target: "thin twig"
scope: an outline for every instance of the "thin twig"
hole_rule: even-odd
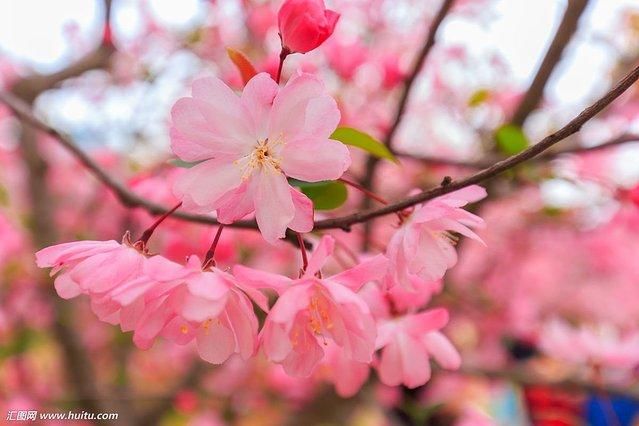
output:
[[[442,23],[452,8],[454,0],[444,0],[440,8],[432,22],[421,49],[417,55],[413,68],[406,78],[395,115],[383,142],[390,149],[392,149],[393,139],[401,123],[408,105],[411,92],[419,74],[420,73],[427,58],[435,45],[436,35]],[[378,158],[374,156],[369,156],[366,163],[365,170],[361,183],[364,188],[373,189],[374,179],[376,169],[379,162]],[[363,241],[364,245],[363,249],[367,251],[370,238],[370,224],[366,224]],[[370,200],[365,198],[362,202],[362,208],[366,209],[370,208],[371,204]]]
[[[553,72],[561,60],[565,49],[577,31],[579,20],[588,4],[588,0],[569,0],[561,22],[541,64],[529,87],[512,116],[511,123],[519,126],[523,125],[527,118],[537,107],[543,98],[544,92],[548,82]]]
[[[556,159],[565,155],[578,154],[594,152],[633,142],[639,142],[639,134],[625,133],[600,144],[586,147],[582,146],[578,146],[550,152],[546,152],[530,160],[529,162],[543,162]],[[408,153],[394,152],[395,156],[416,160],[428,165],[439,166],[449,166],[472,169],[480,169],[489,167],[499,159],[458,160],[426,155],[422,156]]]
[[[511,156],[461,180],[451,182],[446,185],[433,188],[390,205],[333,219],[322,220],[316,223],[315,229],[347,228],[354,224],[364,222],[374,218],[396,212],[471,185],[480,183],[537,156],[547,149],[579,131],[583,125],[608,106],[636,82],[639,78],[639,67],[636,67],[608,92],[558,131],[548,136],[538,143],[515,155]]]

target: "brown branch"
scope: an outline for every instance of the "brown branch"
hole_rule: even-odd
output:
[[[546,54],[532,82],[518,106],[510,122],[518,126],[522,126],[530,114],[536,109],[543,97],[546,86],[554,70],[560,61],[568,44],[578,30],[578,22],[588,3],[588,0],[569,0],[564,15]]]
[[[454,0],[444,0],[440,8],[432,22],[430,29],[427,33],[422,47],[417,56],[412,70],[404,82],[403,90],[392,122],[383,142],[387,147],[392,148],[393,139],[400,126],[409,102],[410,94],[420,72],[427,58],[435,45],[436,35],[442,23],[452,8]],[[365,167],[365,171],[361,183],[364,188],[372,189],[375,172],[379,159],[374,156],[369,156]],[[363,249],[367,250],[369,241],[370,231],[370,225],[366,224],[364,235],[364,245]],[[370,199],[365,198],[362,202],[362,209],[370,208],[371,204]]]
[[[530,162],[542,162],[552,160],[565,155],[586,153],[598,151],[633,142],[639,142],[639,134],[625,133],[598,145],[585,147],[583,146],[578,146],[550,152],[546,152],[530,160]],[[489,167],[499,159],[460,160],[450,159],[441,157],[431,156],[423,156],[406,153],[402,153],[394,152],[395,156],[416,160],[428,165],[437,166],[447,166],[474,169],[480,169]]]
[[[601,98],[584,110],[576,117],[558,131],[548,136],[538,143],[517,154],[496,163],[491,166],[463,179],[451,182],[444,186],[436,187],[393,204],[386,206],[337,218],[320,221],[315,224],[315,229],[347,228],[354,224],[364,222],[374,218],[396,212],[424,202],[434,198],[486,180],[495,176],[524,162],[535,157],[547,149],[579,131],[583,125],[604,109],[629,88],[639,79],[639,67],[634,69]]]
[[[562,128],[541,141],[518,154],[511,156],[461,180],[449,182],[443,186],[436,187],[390,205],[336,218],[322,220],[315,223],[315,230],[338,228],[348,230],[351,225],[368,221],[374,218],[397,212],[431,199],[486,180],[537,156],[547,149],[579,131],[584,124],[604,109],[639,79],[639,66],[627,75],[605,95],[583,111]],[[8,94],[0,92],[0,100],[8,105],[21,119],[58,139],[62,145],[73,153],[83,165],[116,194],[125,205],[132,207],[140,207],[154,214],[161,214],[167,212],[169,208],[151,202],[133,193],[111,177],[87,155],[75,145],[71,139],[63,135],[37,118],[23,102]],[[192,222],[210,224],[218,224],[215,218],[203,215],[196,215],[177,212],[174,217]],[[254,220],[236,222],[227,226],[253,229],[257,226]],[[593,150],[598,147],[581,149]]]
[[[413,68],[404,83],[404,88],[399,101],[397,110],[394,119],[384,140],[385,144],[391,148],[393,139],[401,123],[405,113],[413,86],[427,58],[435,45],[436,35],[443,21],[453,6],[454,0],[444,0],[440,8],[431,24],[431,28],[428,32],[422,48],[418,54]]]

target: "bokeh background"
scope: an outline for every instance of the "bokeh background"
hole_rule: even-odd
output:
[[[75,239],[119,239],[127,228],[137,235],[153,218],[142,210],[126,208],[50,136],[32,129],[0,104],[0,417],[10,410],[119,412],[118,424],[213,425],[384,425],[388,424],[479,425],[631,425],[639,409],[636,367],[639,363],[639,143],[639,91],[636,86],[576,135],[559,144],[550,154],[486,183],[490,196],[473,210],[488,222],[481,234],[487,246],[461,241],[459,262],[432,303],[450,309],[452,321],[445,331],[461,352],[464,366],[457,372],[435,371],[428,385],[414,390],[382,386],[373,375],[358,395],[344,400],[335,394],[327,371],[307,380],[293,379],[259,357],[247,364],[235,359],[220,367],[201,364],[192,347],[159,342],[147,352],[134,348],[129,335],[95,319],[86,300],[63,301],[56,296],[50,279],[35,267],[33,252],[48,244]],[[1,0],[0,5],[0,86],[30,105],[37,116],[72,139],[121,182],[148,199],[172,206],[171,183],[180,170],[172,165],[167,127],[171,105],[187,92],[192,78],[213,73],[240,90],[242,78],[227,55],[227,46],[244,52],[260,71],[276,73],[280,46],[276,17],[280,0]],[[537,141],[561,127],[639,62],[639,4],[638,0],[458,0],[437,34],[437,43],[414,84],[407,112],[393,142],[402,166],[381,163],[372,187],[385,198],[400,199],[412,189],[436,186],[444,176],[461,177]],[[334,35],[319,50],[287,59],[285,77],[299,69],[320,74],[340,105],[344,123],[383,139],[393,119],[404,84],[440,4],[439,0],[326,0],[328,6],[342,15]],[[265,245],[257,232],[232,230],[224,234],[217,254],[220,265],[243,264],[292,275],[298,270],[296,249],[285,242],[275,247]],[[207,249],[214,229],[170,219],[153,240],[153,249],[176,261]],[[372,251],[389,237],[384,218],[365,229],[332,233],[345,246],[359,250],[365,238]],[[361,194],[353,191],[339,211],[319,213],[326,217],[362,208]],[[353,178],[365,174],[365,154],[354,152]],[[544,63],[558,33],[563,33],[559,57]],[[532,87],[539,92],[533,107],[521,112],[521,105]],[[515,140],[495,137],[506,124],[516,133]],[[621,139],[622,143],[600,149],[594,147]],[[540,68],[549,75],[539,88]]]

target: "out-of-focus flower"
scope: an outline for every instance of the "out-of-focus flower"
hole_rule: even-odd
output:
[[[329,344],[326,339],[330,339],[340,348],[347,359],[358,362],[369,363],[372,359],[376,335],[375,324],[368,307],[362,298],[355,293],[366,282],[381,278],[386,266],[386,260],[381,254],[353,268],[328,278],[321,278],[320,268],[333,251],[334,241],[332,237],[326,235],[321,241],[311,257],[307,268],[302,277],[296,280],[239,266],[234,267],[234,274],[245,286],[268,287],[280,292],[280,296],[267,317],[261,336],[261,341],[266,355],[271,361],[282,364],[287,374],[304,377],[311,375],[324,356],[321,343]]]
[[[457,254],[455,249],[456,237],[451,233],[455,232],[478,241],[482,241],[469,227],[482,227],[484,223],[481,218],[462,209],[466,204],[480,200],[486,196],[486,191],[482,187],[473,185],[432,200],[417,208],[396,232],[388,244],[387,255],[390,261],[389,273],[392,277],[386,282],[395,282],[409,289],[413,289],[415,279],[434,281],[441,279],[446,271],[457,263]]]
[[[221,81],[213,77],[196,80],[193,84],[193,96],[178,100],[172,109],[173,125],[171,131],[172,147],[175,154],[183,160],[201,163],[188,170],[177,180],[174,189],[186,208],[203,212],[217,211],[218,219],[223,223],[230,223],[254,212],[260,230],[267,241],[272,242],[284,236],[287,227],[299,232],[309,232],[313,226],[313,204],[304,194],[288,185],[287,177],[313,182],[338,179],[350,165],[350,153],[344,145],[329,138],[339,122],[340,114],[334,99],[327,94],[323,84],[317,77],[307,74],[300,74],[292,78],[282,90],[266,73],[261,73],[249,80],[240,98]]]
[[[542,328],[539,344],[541,350],[550,356],[572,363],[593,365],[593,366],[629,369],[639,366],[639,333],[635,331],[624,335],[612,326],[601,324],[594,327],[583,326],[575,328],[560,320],[552,320]]]
[[[320,46],[333,32],[340,15],[333,11],[325,9],[324,0],[286,0],[278,12],[278,25],[283,47],[291,52],[302,53],[308,52]]]
[[[379,326],[376,347],[383,350],[377,367],[381,382],[390,386],[403,384],[411,389],[425,384],[430,378],[431,372],[429,357],[433,356],[442,367],[448,369],[458,369],[461,363],[460,355],[447,338],[437,330],[444,327],[448,321],[448,312],[444,309],[439,308],[415,314],[384,320]]]

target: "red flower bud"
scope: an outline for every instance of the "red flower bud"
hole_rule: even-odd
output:
[[[278,24],[283,48],[292,53],[306,53],[320,46],[333,32],[340,15],[333,11],[326,9],[323,0],[286,0],[280,9],[278,15]]]

